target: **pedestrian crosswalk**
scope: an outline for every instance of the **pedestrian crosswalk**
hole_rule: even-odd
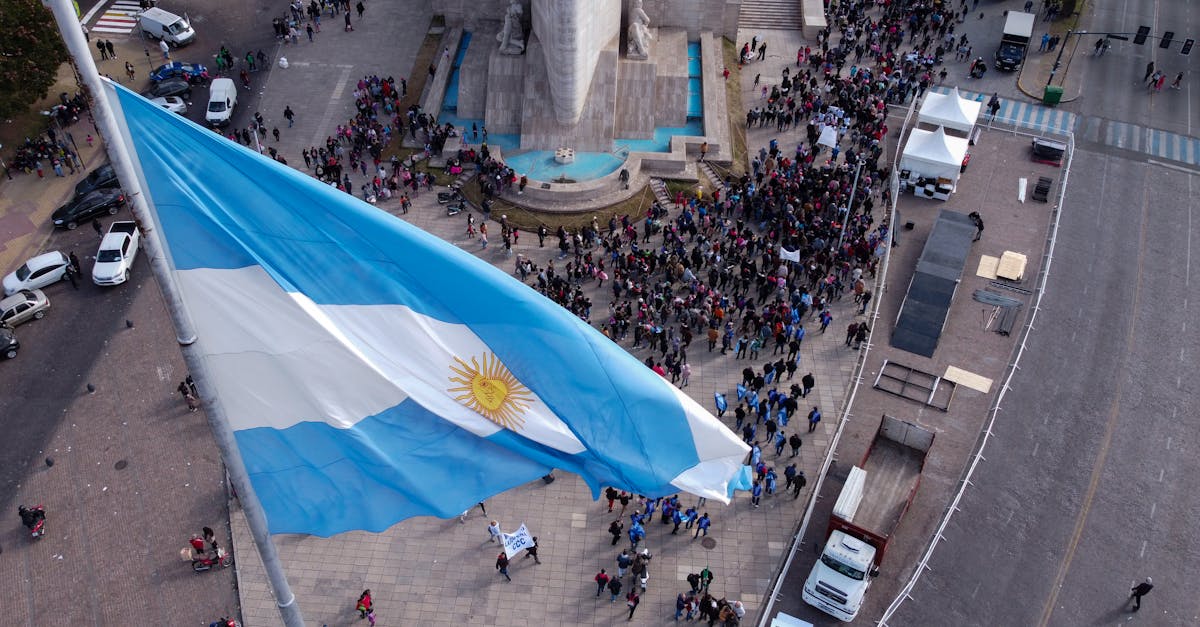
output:
[[[1163,130],[1145,127],[1134,124],[1087,116],[1080,117],[1063,110],[1001,97],[1001,106],[996,116],[996,121],[1039,132],[1062,133],[1076,132],[1078,139],[1144,154],[1154,158],[1178,162],[1190,165],[1200,165],[1200,139]],[[986,121],[990,118],[985,106],[991,95],[959,90],[961,96],[985,103],[982,119]],[[931,90],[940,93],[950,93],[952,88],[936,85]]]
[[[92,33],[125,34],[132,32],[137,24],[137,15],[141,10],[139,3],[135,0],[117,0],[103,13],[89,29]]]
[[[1143,153],[1158,158],[1194,165],[1200,163],[1200,139],[1157,129],[1143,127],[1132,124],[1114,121],[1107,121],[1102,143],[1110,146]]]
[[[1063,110],[1006,98],[1000,98],[1000,108],[995,117],[996,121],[1035,131],[1064,134],[1072,132],[1076,123],[1076,115]],[[962,97],[985,103],[982,119],[987,120],[991,118],[986,106],[991,95],[959,89],[959,93]],[[934,86],[931,90],[940,93],[952,93],[953,87]]]

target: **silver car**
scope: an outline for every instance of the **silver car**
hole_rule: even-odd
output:
[[[48,299],[40,289],[24,289],[0,301],[0,324],[6,324],[11,328],[30,320],[43,318],[50,305]]]

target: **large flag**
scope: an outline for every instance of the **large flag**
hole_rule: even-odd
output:
[[[168,254],[170,267],[199,336],[197,347],[224,405],[252,482],[264,506],[271,532],[330,535],[349,530],[379,531],[416,514],[453,517],[483,499],[561,468],[584,477],[596,498],[604,484],[655,497],[684,491],[728,503],[730,480],[738,476],[748,448],[710,413],[584,322],[491,265],[376,208],[164,110],[120,86],[108,83],[106,88]]]

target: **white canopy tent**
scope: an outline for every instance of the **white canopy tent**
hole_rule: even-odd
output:
[[[982,102],[961,97],[956,86],[951,93],[945,94],[933,92],[928,92],[918,114],[918,123],[938,126],[963,132],[969,134],[975,125],[983,107]]]
[[[919,178],[944,179],[949,181],[951,188],[955,186],[959,177],[962,164],[968,150],[968,139],[948,136],[940,125],[935,131],[913,129],[903,151],[899,169],[911,171],[908,180],[913,181]]]

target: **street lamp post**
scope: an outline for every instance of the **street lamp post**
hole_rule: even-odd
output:
[[[1088,34],[1087,31],[1076,31],[1068,30],[1062,45],[1059,49],[1058,54],[1052,67],[1046,86],[1049,87],[1053,82],[1055,76],[1061,64],[1063,54],[1069,42],[1070,37],[1073,35],[1083,35]]]

